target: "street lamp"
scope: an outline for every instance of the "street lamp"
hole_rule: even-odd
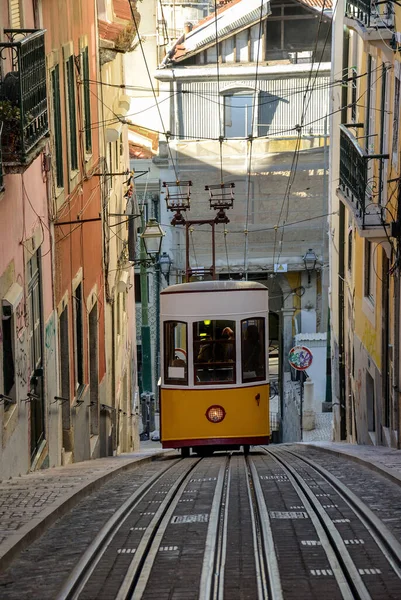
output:
[[[308,284],[310,284],[311,280],[311,272],[315,270],[317,260],[317,256],[313,249],[308,249],[308,250],[303,257],[305,268],[308,274]]]
[[[165,234],[160,225],[154,218],[150,218],[145,228],[143,213],[142,215],[142,232],[140,236],[140,277],[141,299],[141,312],[142,322],[141,331],[142,353],[142,386],[141,403],[142,417],[144,421],[145,431],[148,436],[154,425],[154,403],[151,350],[151,341],[149,320],[148,299],[147,270],[149,263],[147,256],[151,258],[153,263],[161,248],[162,239]]]
[[[172,263],[173,262],[171,258],[168,253],[164,252],[163,253],[159,259],[159,264],[161,273],[163,274],[165,278],[168,285],[169,285],[169,276]]]
[[[149,256],[153,257],[160,253],[161,249],[162,239],[165,234],[160,225],[154,218],[150,218],[144,230],[140,236],[143,242],[145,251]]]

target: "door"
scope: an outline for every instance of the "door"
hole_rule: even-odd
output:
[[[31,374],[30,383],[30,421],[30,442],[31,460],[33,462],[45,438],[44,382],[43,363],[43,327],[42,304],[41,281],[41,265],[40,248],[32,257],[28,263],[28,297],[29,325],[28,323]]]

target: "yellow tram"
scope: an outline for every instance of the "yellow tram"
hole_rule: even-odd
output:
[[[183,456],[188,456],[191,448],[199,454],[207,454],[219,449],[237,449],[242,445],[246,454],[251,445],[268,443],[270,434],[269,413],[268,346],[268,289],[257,282],[235,281],[204,281],[170,286],[161,292],[162,375],[160,409],[161,423],[161,440],[163,448],[180,448]]]

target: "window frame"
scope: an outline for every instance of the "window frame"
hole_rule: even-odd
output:
[[[69,42],[63,46],[63,60],[65,103],[66,125],[68,141],[67,146],[68,150],[67,154],[68,158],[69,186],[70,191],[78,183],[79,163],[79,154],[77,128],[76,95],[75,57],[73,50],[73,43]]]
[[[79,397],[82,393],[85,386],[84,376],[85,378],[84,338],[84,334],[83,327],[84,323],[83,316],[83,305],[84,301],[83,292],[83,281],[79,281],[74,290],[73,297],[73,328],[74,372],[74,393],[76,397]],[[79,292],[80,297],[76,296]]]
[[[82,91],[83,113],[83,128],[85,143],[84,145],[85,149],[85,153],[87,160],[91,157],[93,151],[91,126],[92,122],[91,115],[90,90],[90,74],[89,51],[87,43],[81,50],[81,55]]]
[[[185,387],[188,387],[189,383],[189,364],[188,357],[189,359],[188,344],[188,333],[190,325],[191,324],[185,321],[175,320],[169,320],[163,322],[163,369],[164,383],[167,385],[173,385]],[[168,362],[168,351],[167,347],[168,335],[167,331],[168,327],[173,323],[183,325],[185,326],[185,336],[186,352],[187,356],[185,369],[185,378],[179,378],[169,377],[168,372],[169,365]]]
[[[56,188],[61,191],[64,187],[64,174],[63,147],[62,124],[61,99],[60,88],[60,67],[57,62],[51,70],[50,74],[51,84],[52,119],[53,129],[53,139],[55,159],[53,168],[54,172],[54,176],[56,184]]]
[[[258,127],[259,115],[259,94],[252,89],[242,88],[244,89],[233,89],[227,90],[222,94],[223,102],[223,123],[224,137],[228,139],[234,139],[243,137],[245,139],[250,135],[255,135],[255,131]],[[227,115],[229,111],[232,113],[233,107],[227,105],[227,99],[235,97],[240,98],[241,96],[250,98],[251,102],[250,106],[234,107],[237,111],[239,108],[243,108],[244,128],[245,133],[241,136],[228,135],[227,129],[228,125],[226,124],[227,120]],[[251,122],[250,131],[247,133],[246,122],[245,116],[250,108],[251,115]],[[255,111],[257,115],[253,116],[253,108]],[[255,100],[255,93],[257,94]],[[231,118],[231,124],[232,122],[232,116]]]
[[[364,276],[364,296],[373,306],[375,303],[376,280],[375,263],[375,259],[377,246],[374,243],[367,239],[365,239],[365,253]]]
[[[398,161],[399,151],[398,147],[399,137],[400,111],[401,80],[401,63],[396,61],[394,68],[394,88],[393,111],[392,143],[392,164],[394,168],[398,168]]]
[[[237,369],[236,367],[237,355],[236,332],[238,324],[234,318],[229,319],[210,319],[210,324],[214,333],[215,327],[212,323],[224,323],[222,330],[226,327],[230,327],[234,333],[234,358],[230,360],[225,360],[209,362],[204,363],[195,361],[195,357],[199,356],[200,347],[203,341],[195,339],[198,335],[197,330],[197,326],[205,321],[202,319],[192,322],[192,361],[194,386],[213,386],[217,387],[221,386],[234,385],[237,383]],[[232,369],[233,378],[227,379],[197,380],[198,366],[206,364],[210,364],[210,370],[223,369],[225,364]],[[213,352],[216,346],[224,347],[227,343],[220,338],[216,340],[214,336],[210,342],[213,346]]]
[[[240,332],[241,354],[241,380],[242,384],[246,384],[256,382],[266,381],[267,377],[266,350],[266,317],[253,317],[251,316],[240,320]],[[262,321],[263,327],[259,331],[259,335],[261,331],[264,338],[260,341],[261,345],[262,355],[263,374],[262,375],[244,379],[244,358],[245,354],[243,328],[244,323],[251,321]]]

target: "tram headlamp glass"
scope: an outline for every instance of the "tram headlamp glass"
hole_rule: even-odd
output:
[[[206,416],[209,421],[213,423],[218,423],[222,421],[225,417],[226,413],[223,407],[216,405],[209,407],[206,412]]]

